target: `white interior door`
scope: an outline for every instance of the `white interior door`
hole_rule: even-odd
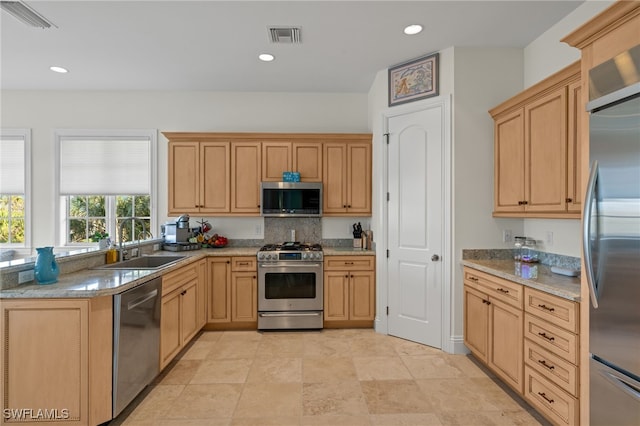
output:
[[[442,349],[442,265],[444,217],[443,160],[444,135],[443,122],[444,106],[439,103],[418,111],[388,118],[389,143],[388,148],[388,245],[389,249],[388,268],[388,330],[389,334]]]

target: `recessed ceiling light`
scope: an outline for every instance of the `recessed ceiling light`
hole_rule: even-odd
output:
[[[58,73],[67,73],[68,71],[67,69],[62,67],[56,66],[52,66],[51,65],[50,70]]]
[[[275,58],[272,54],[264,53],[263,53],[259,55],[259,59],[262,61],[267,62],[273,61]]]
[[[404,33],[408,35],[413,35],[417,34],[421,32],[423,28],[421,25],[417,24],[413,24],[404,28]]]

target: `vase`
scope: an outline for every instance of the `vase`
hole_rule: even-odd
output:
[[[52,284],[58,281],[59,269],[53,253],[53,247],[43,247],[41,248],[36,248],[37,252],[37,256],[35,264],[35,279],[40,284]]]

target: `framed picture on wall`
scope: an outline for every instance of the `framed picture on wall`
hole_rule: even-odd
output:
[[[389,100],[388,105],[393,106],[439,95],[439,86],[438,82],[439,78],[439,53],[434,53],[393,66],[388,69]]]

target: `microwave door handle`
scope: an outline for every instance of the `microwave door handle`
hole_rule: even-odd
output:
[[[596,195],[595,192],[595,187],[598,175],[598,163],[596,159],[592,165],[587,187],[584,203],[583,218],[583,249],[585,262],[586,278],[591,300],[594,308],[598,308],[598,304],[595,279],[592,263],[592,258],[590,240],[590,236],[592,216],[591,216],[593,207],[592,205]]]

